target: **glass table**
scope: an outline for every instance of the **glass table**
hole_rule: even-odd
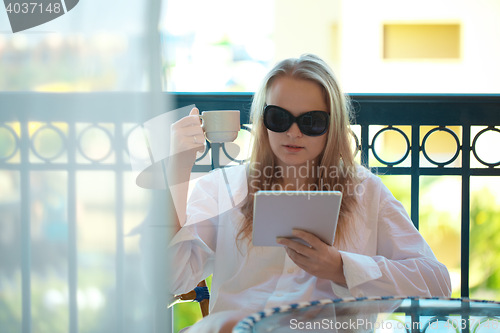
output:
[[[500,302],[447,298],[389,297],[369,297],[361,298],[328,299],[288,305],[264,310],[249,316],[240,321],[232,331],[237,333],[260,332],[365,332],[438,333],[445,332],[500,333]]]

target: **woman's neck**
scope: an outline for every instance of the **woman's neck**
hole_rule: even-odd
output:
[[[312,185],[316,183],[318,175],[314,175],[312,172],[311,165],[307,164],[297,166],[289,166],[277,165],[275,171],[278,187],[283,190],[288,190],[295,191],[300,190],[304,191],[309,190],[315,190]]]

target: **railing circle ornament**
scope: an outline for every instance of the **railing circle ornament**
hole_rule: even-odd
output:
[[[225,144],[226,143],[222,144],[222,150],[225,156],[232,161],[238,163],[238,164],[242,164],[246,162],[246,160],[240,160],[235,158],[231,156],[230,155],[226,148]]]
[[[140,157],[133,154],[138,152],[135,149],[134,140],[140,141],[137,136],[139,135],[138,132],[142,135],[141,139],[143,139],[144,138],[143,134],[142,129],[140,125],[136,125],[134,126],[124,133],[124,139],[128,146],[128,149],[124,149],[125,154],[130,158],[136,158]],[[146,152],[143,153],[146,154]]]
[[[355,157],[360,152],[362,147],[361,146],[360,142],[357,135],[356,134],[352,129],[351,132],[351,136],[353,137],[355,146],[354,148],[355,148],[353,156]]]
[[[500,131],[498,128],[492,127],[487,127],[476,134],[473,140],[472,147],[471,147],[473,154],[478,161],[484,165],[488,166],[489,167],[495,167],[500,165],[500,161],[493,163],[489,163],[480,158],[477,153],[476,148],[477,141],[481,135],[485,133],[490,131],[499,133],[500,135]]]
[[[230,156],[229,152],[226,149],[225,144],[222,144],[222,150],[226,157],[232,161],[238,163],[238,164],[242,164],[248,161],[248,159],[239,160],[234,157]],[[251,128],[245,125],[242,125],[241,130],[244,130],[251,133]]]
[[[46,162],[51,162],[63,155],[64,152],[67,148],[67,140],[62,130],[53,125],[49,123],[42,126],[35,131],[30,142],[31,149],[34,155],[40,159]],[[50,151],[52,150],[58,147],[56,146],[60,146],[58,150]],[[56,133],[56,137],[51,134],[51,132]],[[46,152],[43,151],[44,148],[49,150]],[[53,139],[58,138],[55,140]]]
[[[113,137],[109,130],[97,124],[93,124],[84,129],[79,135],[77,142],[78,149],[82,155],[88,160],[94,163],[98,163],[105,160],[112,154],[113,150],[112,139]],[[98,152],[99,153],[86,149],[89,147],[84,147],[84,140],[93,140],[96,136],[104,134],[104,137],[108,139],[108,146],[107,151],[102,153]],[[101,140],[99,146],[102,148],[104,144]]]
[[[195,162],[198,162],[205,158],[206,154],[207,155],[211,148],[211,145],[209,141],[207,140],[205,140],[206,145],[205,146],[205,150],[200,157],[196,158]]]
[[[0,124],[0,134],[4,131],[4,135],[0,135],[1,140],[2,144],[5,145],[5,148],[0,149],[0,161],[6,161],[13,157],[19,149],[19,138],[13,129],[9,126],[3,125],[5,124]],[[13,148],[8,149],[10,144]],[[9,145],[9,140],[11,142]]]
[[[372,140],[371,147],[374,157],[380,162],[390,167],[401,163],[408,157],[410,150],[410,142],[407,136],[401,129],[390,126],[388,126],[378,131],[375,135]],[[405,140],[406,144],[406,149],[405,153],[402,158],[393,162],[386,161],[379,156],[376,151],[375,146],[376,139],[377,139],[379,135],[387,131],[395,131],[400,134],[402,135]]]
[[[459,139],[455,132],[450,129],[443,126],[439,126],[432,129],[428,132],[427,132],[422,141],[422,147],[421,147],[424,157],[431,163],[438,166],[438,167],[442,167],[451,163],[455,161],[459,155],[461,148],[460,144]],[[432,133],[436,132],[437,131],[443,131],[449,133],[454,139],[456,143],[457,147],[454,156],[447,161],[443,162],[439,162],[434,160],[427,154],[426,147],[426,142]]]

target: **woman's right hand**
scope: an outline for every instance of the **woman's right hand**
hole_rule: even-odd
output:
[[[167,166],[167,179],[174,204],[176,212],[176,224],[177,230],[186,222],[186,205],[191,171],[196,159],[196,154],[198,151],[203,152],[205,148],[205,138],[199,115],[199,109],[193,108],[188,116],[183,118],[171,125],[171,133],[170,154]]]
[[[201,126],[201,120],[199,116],[199,111],[197,108],[193,108],[190,112],[190,114],[171,125],[171,134],[170,157],[175,163],[177,167],[189,168],[189,172],[196,161],[196,152],[203,152],[205,149],[205,138],[203,130]]]

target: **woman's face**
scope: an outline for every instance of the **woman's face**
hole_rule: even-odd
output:
[[[266,104],[278,106],[287,110],[296,117],[304,113],[311,111],[323,111],[328,112],[328,110],[324,95],[320,85],[312,81],[283,76],[275,79],[268,90],[266,97]],[[285,166],[298,166],[306,164],[308,162],[318,162],[318,158],[325,148],[327,137],[327,133],[320,136],[309,136],[302,134],[298,126],[295,122],[287,131],[280,133],[267,130],[272,151],[277,158],[278,165]]]

